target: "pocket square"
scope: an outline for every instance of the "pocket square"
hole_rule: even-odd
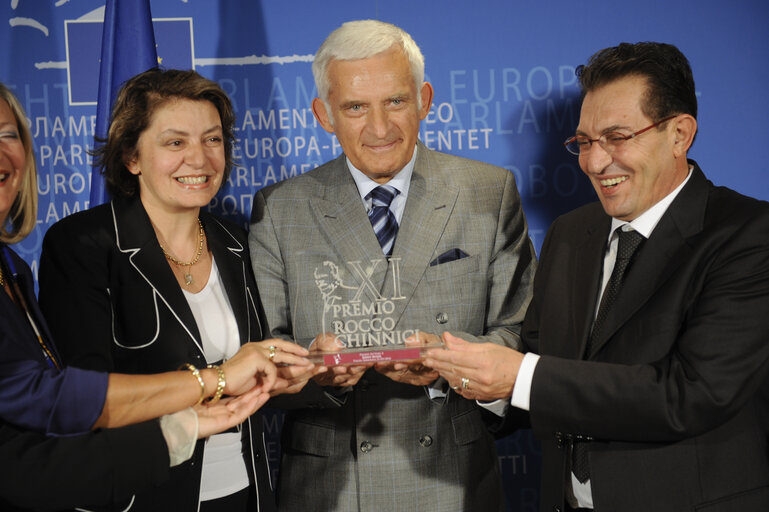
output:
[[[470,256],[459,248],[453,248],[443,253],[430,262],[429,266],[433,266],[446,263],[468,257]]]

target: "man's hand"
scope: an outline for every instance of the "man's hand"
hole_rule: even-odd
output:
[[[491,343],[470,343],[445,332],[443,338],[447,349],[430,349],[422,364],[435,370],[448,381],[453,390],[466,398],[489,401],[510,397],[524,354],[503,346]]]
[[[332,366],[324,373],[319,373],[312,378],[321,386],[332,386],[343,387],[354,386],[359,380],[365,372],[372,364],[365,365],[344,365]],[[317,336],[310,346],[310,352],[336,352],[341,350],[345,346],[332,334],[328,333],[324,333]]]
[[[394,381],[417,386],[421,386],[428,385],[435,381],[439,376],[438,372],[431,368],[425,366],[421,359],[384,363],[376,363],[375,370]],[[419,332],[405,339],[406,346],[415,346],[431,344],[440,342],[440,338],[434,334]]]

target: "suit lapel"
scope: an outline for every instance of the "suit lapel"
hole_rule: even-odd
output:
[[[686,239],[702,231],[707,200],[709,184],[701,171],[695,164],[693,175],[662,217],[650,237],[639,249],[626,274],[622,288],[612,308],[609,312],[600,336],[593,343],[593,354],[597,352],[653,295],[690,256],[692,251]]]
[[[310,198],[310,205],[318,220],[318,226],[327,238],[329,246],[338,254],[338,260],[333,263],[345,266],[352,276],[358,275],[354,266],[358,261],[362,268],[367,268],[376,260],[374,271],[370,281],[379,288],[384,279],[386,268],[382,251],[367,216],[358,190],[342,155],[336,160],[333,168],[329,174],[329,178],[320,196]]]
[[[569,301],[574,329],[579,341],[579,345],[569,344],[576,348],[579,352],[563,355],[578,358],[583,357],[594,319],[601,282],[604,258],[609,231],[611,224],[611,218],[604,214],[601,208],[601,213],[594,223],[588,226],[578,246],[571,271],[574,280]]]
[[[406,205],[393,250],[392,262],[386,266],[382,251],[367,216],[357,188],[344,159],[344,155],[338,158],[321,195],[310,199],[310,204],[318,219],[318,225],[328,239],[329,244],[340,258],[339,264],[345,265],[351,275],[355,276],[359,273],[350,263],[359,261],[363,269],[375,265],[369,280],[384,297],[402,296],[404,300],[395,300],[395,309],[391,316],[397,321],[401,317],[433,255],[456,202],[459,191],[455,186],[440,179],[434,172],[429,150],[420,145],[410,185]]]
[[[173,316],[187,332],[202,354],[203,351],[197,324],[182,291],[161,250],[149,218],[140,201],[137,197],[130,201],[114,200],[111,204],[118,248],[123,253],[128,255],[130,263],[153,290],[159,301],[165,303]]]
[[[386,297],[400,296],[405,299],[395,301],[395,309],[392,316],[397,322],[401,317],[423,275],[427,269],[456,203],[459,192],[457,187],[441,179],[434,168],[430,152],[426,147],[420,145],[410,184],[405,209],[393,249],[393,261],[388,267],[381,293]]]
[[[261,339],[260,331],[256,336],[251,335],[250,320],[251,316],[248,311],[248,295],[245,274],[244,260],[245,248],[216,218],[202,211],[201,216],[208,240],[209,248],[214,256],[224,289],[237,322],[241,345],[253,339]],[[255,326],[259,331],[261,326]]]

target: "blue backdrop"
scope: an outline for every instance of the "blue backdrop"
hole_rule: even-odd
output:
[[[769,186],[763,152],[769,136],[769,98],[762,88],[769,83],[769,4],[763,1],[636,2],[612,3],[593,1],[407,1],[403,0],[271,1],[151,0],[159,56],[166,67],[190,67],[219,82],[231,96],[238,116],[236,155],[239,162],[228,183],[209,207],[212,212],[247,222],[255,189],[309,170],[339,154],[339,145],[313,119],[309,103],[316,94],[310,68],[313,53],[330,31],[349,19],[375,18],[394,23],[411,33],[425,54],[427,78],[435,87],[434,107],[421,128],[421,139],[428,147],[504,166],[516,176],[535,247],[539,248],[549,224],[558,215],[594,198],[593,190],[561,143],[577,126],[580,102],[573,69],[598,49],[625,41],[657,40],[675,44],[689,57],[694,71],[700,105],[698,137],[690,153],[712,181],[762,199],[769,199]],[[10,0],[0,5],[0,47],[6,49],[0,63],[0,79],[18,95],[30,118],[40,173],[38,229],[16,248],[36,272],[42,238],[48,226],[68,214],[88,207],[91,168],[87,150],[92,146],[103,0]],[[536,511],[539,463],[538,446],[527,432],[520,432],[498,443],[510,510]],[[280,413],[267,417],[268,451],[272,462],[277,462]]]

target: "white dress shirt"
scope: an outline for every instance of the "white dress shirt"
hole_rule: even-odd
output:
[[[405,167],[386,183],[399,191],[390,205],[390,209],[393,213],[399,226],[400,226],[404,211],[408,194],[410,183],[414,168],[417,152],[416,145],[411,159]],[[367,212],[371,210],[373,202],[371,198],[365,198],[372,190],[380,185],[354,166],[349,159],[345,160],[355,182]]]

